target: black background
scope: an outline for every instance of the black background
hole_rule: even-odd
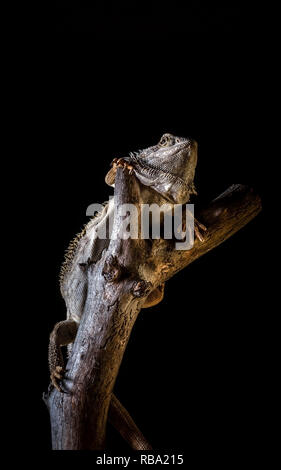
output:
[[[249,12],[238,4],[218,7],[205,7],[202,2],[187,2],[185,7],[164,8],[160,4],[153,8],[145,1],[140,8],[91,7],[85,2],[57,2],[55,35],[38,55],[41,66],[35,81],[39,82],[37,110],[37,137],[40,144],[33,190],[31,210],[38,214],[38,231],[33,246],[43,246],[43,269],[38,270],[38,296],[35,300],[36,358],[36,385],[33,389],[34,422],[38,431],[36,447],[44,452],[50,450],[49,418],[40,394],[48,387],[47,351],[49,334],[54,324],[65,317],[64,303],[61,298],[57,279],[64,252],[69,242],[88,219],[85,214],[88,204],[106,201],[113,190],[103,182],[112,158],[155,144],[165,131],[181,136],[191,136],[199,142],[199,157],[195,183],[199,194],[194,204],[207,202],[235,182],[252,185],[263,198],[264,212],[229,240],[184,270],[167,283],[164,301],[155,307],[141,311],[132,333],[115,386],[115,393],[126,407],[154,448],[183,450],[195,453],[200,460],[203,455],[221,456],[222,451],[235,458],[244,452],[260,452],[266,412],[263,404],[267,378],[266,355],[270,314],[264,305],[265,297],[264,258],[267,168],[265,155],[270,136],[265,130],[264,107],[268,90],[265,78],[267,55],[257,12]],[[127,446],[110,427],[108,428],[108,445],[110,449],[126,452]]]

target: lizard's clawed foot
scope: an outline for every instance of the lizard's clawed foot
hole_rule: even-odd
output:
[[[205,239],[201,232],[207,232],[207,228],[201,223],[196,219],[193,216],[194,222],[194,233],[196,238],[202,243],[206,240]],[[191,228],[186,226],[186,220],[183,220],[182,227],[183,232],[184,231],[186,231],[187,227],[189,232]]]
[[[134,170],[133,166],[126,161],[122,158],[115,158],[112,162],[113,168],[123,168],[123,170],[124,172],[126,168],[129,172],[129,174],[132,174]]]
[[[194,232],[196,237],[200,242],[204,242],[205,240],[205,239],[201,232],[204,231],[206,234],[207,230],[206,226],[205,226],[194,218]]]
[[[52,385],[60,392],[63,393],[63,391],[61,387],[58,382],[59,381],[63,380],[64,370],[62,366],[56,366],[54,370],[51,373],[50,377]]]

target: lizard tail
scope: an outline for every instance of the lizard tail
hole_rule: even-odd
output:
[[[128,412],[116,397],[114,394],[112,394],[108,417],[109,421],[126,441],[132,449],[137,450],[152,450],[151,446],[132,419]]]

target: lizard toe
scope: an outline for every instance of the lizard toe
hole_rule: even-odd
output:
[[[50,379],[52,384],[56,389],[62,393],[63,391],[61,387],[58,382],[59,381],[63,379],[63,367],[59,366],[55,366],[57,367],[52,371]]]
[[[202,235],[201,231],[205,232],[205,235],[208,230],[207,230],[206,226],[199,222],[198,220],[194,218],[194,230],[196,238],[202,243],[205,241],[205,236],[203,235]]]
[[[57,379],[53,376],[51,376],[51,384],[61,393],[63,393],[63,391],[59,384],[58,385]]]

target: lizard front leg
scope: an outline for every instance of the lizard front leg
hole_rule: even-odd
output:
[[[105,178],[105,182],[110,186],[111,186],[115,183],[115,179],[117,170],[117,168],[123,168],[123,171],[128,170],[130,175],[133,173],[134,169],[132,165],[122,158],[114,158],[112,162],[112,167],[108,172]]]
[[[192,217],[194,222],[194,233],[196,238],[202,243],[205,241],[204,235],[202,235],[202,231],[206,233],[208,231],[205,225],[204,225],[197,220],[191,213],[187,208],[187,212],[188,211],[190,217]],[[186,217],[183,217],[182,224],[182,228],[183,232],[185,232],[187,228],[190,230],[190,227],[187,227],[186,224]]]
[[[194,231],[196,236],[199,240],[201,243],[205,241],[204,235],[202,235],[201,231],[205,232],[206,234],[207,230],[206,226],[201,223],[196,219],[194,217]]]
[[[133,166],[128,162],[122,158],[118,158],[120,159],[114,159],[113,161],[113,165],[116,165],[117,168],[123,168],[123,170],[124,172],[126,168],[129,172],[129,174],[132,174],[134,170]]]
[[[62,380],[64,371],[64,362],[61,347],[69,344],[74,342],[78,329],[78,325],[75,321],[71,320],[67,320],[56,323],[56,324],[50,336],[49,347],[49,353],[48,357],[49,361],[50,377],[52,385],[58,390],[62,393],[62,389],[57,381]]]

